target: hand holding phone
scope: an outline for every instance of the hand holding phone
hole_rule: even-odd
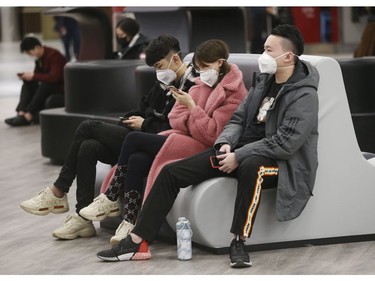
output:
[[[220,168],[221,165],[218,163],[223,159],[218,159],[217,156],[218,155],[226,154],[226,152],[224,152],[217,150],[216,152],[216,156],[210,156],[211,167],[212,166],[214,168]]]
[[[175,86],[170,85],[166,87],[168,88],[167,89],[170,91],[167,93],[167,96],[169,96],[173,93],[171,92],[175,93],[178,93],[179,89],[178,90]]]

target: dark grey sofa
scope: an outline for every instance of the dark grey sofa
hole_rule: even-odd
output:
[[[58,108],[42,110],[40,113],[41,137],[41,151],[43,156],[51,159],[51,163],[62,164],[68,151],[73,136],[76,129],[81,122],[87,119],[96,119],[116,123],[117,117],[138,106],[141,96],[136,90],[134,77],[137,66],[145,65],[145,62],[141,60],[100,60],[96,61],[73,63],[68,63],[65,68],[64,72],[65,78],[65,108]]]

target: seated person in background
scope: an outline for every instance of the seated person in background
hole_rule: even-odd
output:
[[[164,35],[152,40],[146,51],[146,63],[162,71],[168,68],[172,75],[167,79],[159,79],[163,82],[156,81],[152,89],[142,99],[139,108],[124,115],[125,119],[119,121],[118,125],[94,120],[87,120],[81,123],[77,129],[65,162],[55,183],[43,190],[37,195],[21,203],[21,207],[27,212],[37,215],[45,215],[49,213],[63,213],[69,210],[66,193],[68,193],[75,177],[77,181],[77,190],[76,195],[77,201],[75,213],[67,217],[63,226],[53,231],[53,236],[62,239],[74,239],[79,236],[84,237],[94,236],[96,232],[92,222],[84,219],[78,215],[79,211],[90,204],[94,200],[95,191],[96,167],[97,161],[113,165],[117,163],[122,143],[127,134],[132,131],[140,131],[155,134],[171,128],[168,119],[168,114],[176,101],[172,95],[168,95],[169,91],[164,83],[169,84],[187,91],[195,84],[191,65],[187,65],[181,60],[179,41],[172,36]],[[171,60],[171,64],[165,62]]]
[[[107,191],[96,198],[93,203],[79,212],[82,217],[92,220],[103,220],[106,216],[120,215],[120,196],[124,196],[124,219],[117,231],[115,236],[111,238],[111,245],[118,244],[121,239],[127,236],[134,226],[142,202],[145,180],[156,155],[164,161],[159,165],[163,165],[168,161],[175,161],[192,155],[211,147],[234,111],[246,96],[247,90],[244,85],[242,73],[236,65],[227,63],[229,52],[227,44],[220,40],[208,40],[197,47],[192,62],[199,69],[200,75],[196,82],[197,85],[191,88],[187,94],[184,90],[174,89],[172,95],[176,99],[176,103],[168,116],[172,129],[153,135],[142,132],[133,132],[127,135],[122,147],[117,169]],[[151,257],[145,241],[142,255],[137,259],[146,259]],[[163,65],[170,64],[167,59]],[[157,205],[162,202],[153,202]]]
[[[140,33],[139,32],[140,27],[137,21],[131,18],[126,18],[119,21],[115,29],[117,42],[120,45],[121,49],[114,53],[114,58],[121,59],[144,59],[144,49],[146,48],[150,41],[147,37]]]
[[[250,258],[245,248],[245,239],[250,236],[260,201],[262,189],[277,188],[276,203],[276,216],[279,221],[291,220],[299,216],[312,194],[318,162],[317,157],[318,123],[318,102],[317,89],[319,81],[319,73],[310,63],[298,60],[304,49],[302,34],[292,25],[279,25],[274,28],[264,44],[265,51],[259,58],[259,66],[262,73],[257,74],[247,97],[233,114],[229,122],[216,140],[213,147],[195,156],[166,165],[161,171],[142,207],[135,225],[130,234],[110,250],[102,251],[96,255],[101,259],[107,261],[135,260],[142,251],[142,241],[153,241],[171,208],[181,188],[197,184],[214,177],[232,177],[238,179],[237,192],[234,208],[234,214],[230,231],[234,237],[230,245],[230,267],[244,267],[251,266]],[[218,163],[209,163],[217,157]]]
[[[58,50],[42,45],[40,41],[34,37],[27,37],[22,40],[20,47],[21,53],[25,52],[28,56],[35,58],[35,67],[33,71],[18,73],[17,75],[23,82],[20,96],[20,100],[16,108],[17,113],[16,117],[6,119],[5,123],[11,126],[20,126],[29,125],[33,121],[37,122],[39,111],[43,109],[45,102],[49,95],[57,93],[64,94],[64,78],[63,76],[66,59]]]

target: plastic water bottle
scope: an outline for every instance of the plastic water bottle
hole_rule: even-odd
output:
[[[190,222],[184,217],[180,217],[177,223],[176,224],[177,246],[177,251],[178,259],[181,260],[190,260],[192,257],[192,239],[191,241],[192,235],[192,231]]]

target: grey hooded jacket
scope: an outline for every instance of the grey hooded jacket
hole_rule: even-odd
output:
[[[265,138],[245,145],[234,150],[236,159],[240,163],[249,156],[254,154],[261,155],[274,159],[278,163],[279,170],[276,203],[276,216],[279,221],[291,220],[299,216],[312,194],[318,164],[317,153],[318,127],[318,100],[317,91],[319,80],[318,71],[308,62],[298,60],[294,73],[283,86],[278,93],[272,106],[267,113],[267,120],[265,126]],[[233,114],[231,119],[215,142],[215,147],[219,148],[220,144],[227,143],[234,149],[242,135],[247,123],[252,121],[258,112],[260,102],[263,95],[263,91],[273,75],[261,73],[257,74],[247,97]]]

